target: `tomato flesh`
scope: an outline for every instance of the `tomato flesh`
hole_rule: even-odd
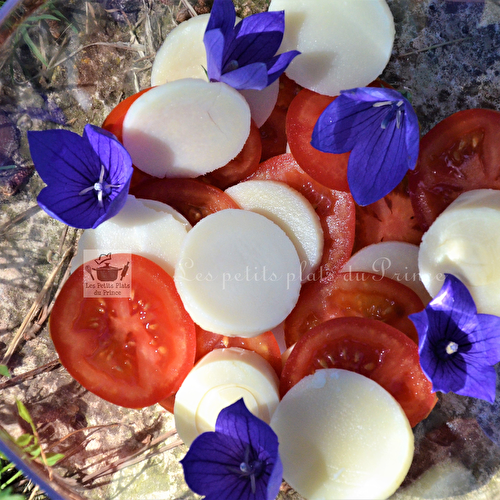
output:
[[[196,325],[196,335],[197,339],[196,356],[196,362],[214,349],[221,348],[236,347],[253,351],[262,356],[273,368],[280,377],[282,367],[281,354],[279,346],[276,339],[271,331],[265,332],[253,338],[231,337],[217,334],[207,331]]]
[[[270,116],[260,128],[262,147],[261,162],[270,158],[286,152],[287,143],[286,126],[286,119],[287,111],[291,102],[301,89],[301,87],[283,73],[279,80],[279,90],[276,104]]]
[[[486,188],[500,189],[500,117],[500,112],[487,109],[470,109],[455,113],[441,121],[421,139],[418,162],[414,171],[409,173],[409,187],[412,204],[421,227],[426,231],[443,210],[462,193],[469,190]]]
[[[417,344],[418,336],[415,326],[407,315],[422,311],[424,306],[421,300],[416,293],[405,285],[389,278],[365,272],[348,272],[339,274],[332,279],[324,279],[319,281],[307,283],[302,286],[298,302],[286,320],[284,325],[286,345],[289,347],[299,340],[307,331],[322,323],[334,318],[343,317],[362,317],[381,321],[393,326],[404,333]]]
[[[332,190],[319,183],[301,169],[297,162],[291,154],[284,154],[272,158],[262,163],[254,174],[249,178],[263,180],[267,179],[284,182],[301,193],[312,205],[319,217],[324,236],[324,246],[323,255],[319,269],[313,276],[305,277],[309,280],[316,280],[329,275],[338,273],[351,255],[354,240],[355,224],[355,213],[354,202],[350,193]]]
[[[184,308],[171,277],[159,266],[143,257],[132,255],[130,265],[132,275],[130,297],[84,297],[84,265],[80,266],[67,280],[54,305],[50,318],[50,334],[62,364],[80,384],[106,401],[125,407],[138,408],[152,405],[176,392],[194,364],[196,348],[196,338],[194,324]]]
[[[158,179],[146,180],[135,187],[131,193],[138,198],[149,199],[159,201],[168,204],[179,212],[193,225],[206,216],[217,211],[229,208],[240,208],[231,197],[218,188],[195,179],[175,178],[166,178],[164,179]]]
[[[408,189],[408,182],[406,177],[396,188],[384,197],[376,202],[365,206],[356,205],[356,232],[353,253],[368,245],[386,241],[399,241],[419,245],[423,235],[423,231],[418,222],[413,208]]]
[[[365,318],[351,318],[333,319],[321,324],[304,334],[296,344],[284,366],[280,384],[280,391],[282,398],[287,391],[303,378],[322,368],[337,368],[353,371],[372,379],[386,389],[401,405],[413,427],[428,415],[438,400],[432,389],[432,385],[421,370],[417,345],[398,330],[382,322]]]
[[[258,168],[260,161],[262,149],[261,139],[259,130],[252,119],[249,136],[240,153],[232,160],[224,166],[211,172],[199,177],[198,179],[224,190],[252,174]]]
[[[290,150],[302,169],[318,182],[331,189],[349,192],[349,188],[347,180],[347,166],[350,153],[336,154],[321,152],[310,144],[314,127],[323,110],[336,98],[319,94],[304,88],[291,103],[286,118],[286,133]]]

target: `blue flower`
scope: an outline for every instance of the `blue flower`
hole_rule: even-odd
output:
[[[214,432],[206,432],[197,437],[181,462],[184,469],[185,480],[193,492],[206,496],[206,500],[274,500],[278,493],[282,480],[283,467],[278,452],[278,438],[270,426],[249,412],[242,399],[219,412]]]
[[[95,228],[101,223],[117,214],[125,204],[133,170],[130,155],[111,133],[91,125],[86,125],[82,137],[75,133],[65,130],[28,131],[28,137],[31,155],[36,169],[42,179],[47,185],[38,195],[38,203],[50,216],[68,225],[81,229]]]
[[[283,39],[284,27],[284,12],[263,12],[252,15],[242,20],[235,26],[236,15],[232,0],[215,0],[204,36],[204,42],[207,54],[207,74],[210,81],[218,81],[226,83],[236,89],[254,89],[261,90],[275,81],[285,70],[293,59],[299,52],[295,50],[275,55]]]
[[[417,117],[410,103],[399,92],[390,89],[365,87],[343,91],[323,112],[319,118],[313,131],[311,144],[318,150],[329,153],[344,153],[350,151],[347,176],[350,189],[355,202],[363,206],[373,203],[384,197],[401,182],[407,171],[415,168],[419,149],[419,126]]]
[[[438,294],[423,311],[409,316],[418,330],[420,361],[423,371],[432,383],[434,391],[453,392],[460,395],[478,398],[491,402],[495,401],[496,375],[494,365],[500,361],[500,317],[486,314],[478,314],[473,298],[464,284],[457,277],[447,274],[443,286]]]

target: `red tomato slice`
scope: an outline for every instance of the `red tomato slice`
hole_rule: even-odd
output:
[[[130,193],[138,198],[149,199],[159,201],[167,204],[171,206],[179,212],[193,225],[206,216],[219,210],[230,208],[240,208],[232,198],[217,187],[207,184],[195,179],[173,178],[165,178],[163,179],[155,179],[144,181],[134,188]]]
[[[285,321],[285,342],[288,347],[298,341],[307,331],[328,320],[340,317],[364,317],[384,322],[400,330],[416,343],[418,343],[418,336],[415,326],[407,315],[424,310],[424,305],[416,293],[405,285],[389,278],[365,272],[348,272],[339,274],[332,279],[325,279],[315,282],[306,283],[302,287],[297,304]]]
[[[175,398],[175,394],[158,402],[158,404],[171,413],[174,414]]]
[[[160,267],[144,257],[132,255],[130,268],[132,277],[130,298],[102,297],[84,298],[84,265],[80,266],[68,279],[55,302],[50,318],[50,333],[61,362],[71,375],[88,390],[105,400],[124,407],[137,408],[152,405],[176,392],[194,364],[196,345],[196,337],[194,323],[186,311],[177,292],[172,278]]]
[[[437,397],[432,391],[432,385],[421,370],[417,345],[397,329],[380,321],[363,318],[337,318],[325,322],[304,334],[295,346],[284,366],[280,383],[280,391],[282,396],[302,378],[322,368],[336,368],[350,370],[370,378],[386,389],[401,405],[413,427],[428,415],[437,402]]]
[[[414,171],[409,173],[409,187],[412,204],[421,227],[426,231],[443,210],[462,193],[469,190],[485,188],[500,189],[500,112],[487,109],[471,109],[458,112],[441,121],[421,139],[418,162]]]
[[[286,127],[285,123],[287,111],[291,102],[301,89],[301,87],[283,73],[279,80],[279,91],[277,101],[272,113],[266,122],[261,126],[260,131],[262,146],[262,150],[261,161],[264,161],[274,156],[285,153],[287,144]]]
[[[260,133],[258,128],[252,120],[249,136],[243,148],[239,154],[225,166],[199,177],[198,179],[224,190],[242,180],[252,174],[258,167],[261,158],[262,146]]]
[[[197,340],[196,355],[196,361],[197,361],[213,350],[218,348],[237,347],[253,351],[260,355],[269,362],[276,372],[279,377],[282,369],[281,352],[276,339],[271,331],[266,332],[252,338],[230,337],[217,334],[207,331],[196,325],[196,336]]]
[[[356,232],[353,253],[368,245],[385,241],[400,241],[419,245],[423,235],[423,231],[418,223],[409,195],[407,177],[395,189],[383,198],[372,204],[364,206],[356,206]]]
[[[292,154],[283,154],[263,162],[258,169],[250,178],[255,179],[266,179],[284,182],[301,193],[311,203],[319,217],[324,235],[324,247],[322,260],[318,271],[309,279],[317,279],[339,272],[352,253],[355,227],[355,213],[354,202],[350,193],[332,190],[320,184],[301,169]]]
[[[314,127],[323,110],[336,98],[322,95],[304,88],[291,103],[286,118],[286,133],[290,150],[302,169],[318,182],[332,189],[350,192],[347,180],[347,164],[350,153],[337,154],[325,153],[318,150],[310,144]]]
[[[265,123],[260,128],[260,133],[262,146],[261,161],[263,161],[286,152],[287,144],[287,138],[285,126],[287,110],[276,106]]]

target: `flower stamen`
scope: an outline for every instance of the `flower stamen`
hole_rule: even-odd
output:
[[[101,165],[101,169],[98,182],[96,182],[91,186],[84,189],[79,192],[79,195],[83,195],[91,191],[95,190],[97,193],[98,202],[101,207],[103,206],[103,193],[107,196],[112,188],[120,188],[122,184],[112,184],[104,183],[105,169],[104,165]]]
[[[446,349],[446,353],[450,355],[451,355],[457,352],[459,347],[458,344],[452,341],[451,341],[447,344]]]
[[[380,102],[375,102],[373,105],[373,107],[380,107],[390,105],[394,104],[393,103],[393,101],[378,101]]]

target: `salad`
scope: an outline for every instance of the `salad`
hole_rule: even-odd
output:
[[[281,157],[280,160],[281,164],[286,166],[285,167],[289,170],[287,170],[288,174],[290,177],[292,179],[297,176],[297,172],[296,168],[294,174],[294,163],[292,158],[291,158],[289,154],[288,156]],[[144,187],[145,185],[151,187],[153,185],[153,181],[140,179],[142,180],[135,185],[136,186],[138,190],[138,194],[141,190],[145,190],[142,192],[150,191],[150,189],[148,190]],[[418,232],[418,228],[414,225],[406,225],[407,230],[409,235],[410,235],[410,238],[417,238],[419,237]],[[115,181],[110,182],[107,186],[104,182],[104,180],[100,180],[99,186],[98,190],[94,185],[94,189],[95,189],[99,192],[104,192],[115,184]],[[275,164],[271,163],[267,163],[267,168],[268,170],[265,169],[266,167],[264,167],[263,178],[269,178],[265,176],[267,176],[269,171],[274,171]],[[179,180],[177,184],[173,184],[178,188],[173,190],[178,192],[181,189],[185,189],[187,185],[187,184],[182,185],[184,184],[181,183],[185,181]],[[357,220],[363,220],[363,215],[359,215],[363,213],[363,209],[359,208],[362,205],[358,205],[358,213],[356,215]],[[189,221],[192,225],[197,224],[199,221],[199,216],[200,218],[199,212],[195,215],[194,219]],[[364,227],[368,228],[372,227],[372,223],[371,225],[369,216],[366,220],[365,218]],[[396,192],[396,194],[391,196],[395,196],[398,201],[402,198],[404,202],[404,192],[402,196],[398,196],[398,194],[402,194]],[[369,238],[370,236],[371,235],[366,236],[367,230],[366,232],[366,228],[364,231],[360,231],[359,234],[363,234],[364,239],[365,238]],[[115,185],[119,185],[128,182],[127,180],[123,181],[117,180]],[[359,237],[356,243],[359,247],[364,246],[366,246],[366,242],[365,240],[365,244],[359,242]],[[189,219],[189,215],[193,213],[188,211],[183,214]],[[349,246],[353,244],[352,237],[350,237],[351,239],[350,243],[345,243],[345,245]],[[302,104],[302,109],[307,108],[305,109],[309,109],[309,105],[306,105]],[[303,184],[304,184],[303,181],[295,181],[296,185]],[[350,251],[346,250],[345,251],[346,256],[347,258],[349,253],[350,255]],[[329,272],[338,271],[339,271],[339,269],[335,269],[335,270],[330,269]],[[329,261],[324,263],[326,264],[332,260],[328,259],[326,260]],[[402,301],[406,304],[407,304],[408,301]],[[235,208],[233,207],[227,207],[227,206],[224,208]],[[88,136],[90,137],[90,132],[88,132]],[[408,209],[408,203],[405,208]],[[342,262],[343,265],[346,261],[346,260]],[[304,289],[307,285],[303,285]],[[150,92],[152,91],[147,91],[146,94]],[[410,312],[405,313],[410,315]],[[132,179],[132,184],[134,181],[134,179]],[[291,91],[295,93],[295,90]],[[135,189],[134,185],[132,189]],[[83,188],[87,190],[87,187]],[[314,284],[314,281],[310,282]],[[381,219],[378,217],[374,217],[376,218]],[[325,247],[326,245],[326,240],[325,242]],[[112,121],[113,125],[115,124]],[[275,161],[273,160],[268,160],[271,161]],[[117,136],[120,134],[116,134]],[[290,147],[292,148],[292,144]],[[192,335],[191,333],[191,337],[192,339]],[[91,139],[88,140],[91,141]],[[265,162],[264,165],[266,165]],[[289,184],[292,185],[292,183]],[[277,179],[280,180],[282,179]],[[381,239],[383,238],[382,236]],[[82,273],[83,275],[83,270]],[[313,295],[315,294],[310,294]],[[414,300],[416,299],[411,299]]]

